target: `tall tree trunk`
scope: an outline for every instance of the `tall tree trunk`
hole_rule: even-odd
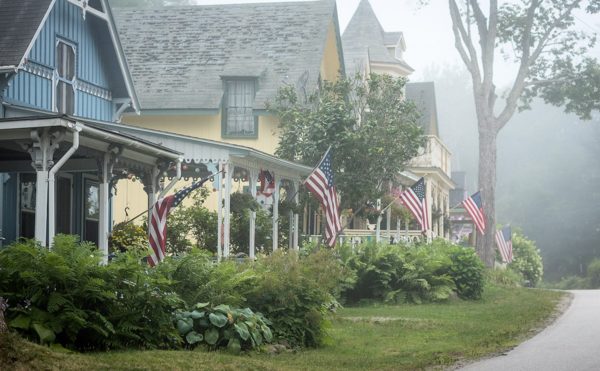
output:
[[[495,122],[490,122],[480,123],[479,130],[479,186],[481,193],[486,222],[486,229],[483,235],[479,234],[477,242],[477,252],[481,259],[487,267],[493,267],[495,259],[494,241],[495,225],[495,199],[496,177],[497,151],[496,141],[497,135],[497,130],[491,129],[495,127]]]

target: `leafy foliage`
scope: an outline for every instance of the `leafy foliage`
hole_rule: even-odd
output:
[[[509,264],[509,268],[521,274],[526,282],[524,284],[531,286],[536,286],[541,280],[543,273],[543,267],[542,260],[539,249],[536,246],[534,241],[530,240],[520,233],[516,231],[513,235],[512,245],[513,243],[513,262]]]
[[[210,303],[198,303],[189,311],[179,311],[174,318],[179,333],[185,340],[186,345],[191,348],[201,344],[204,344],[213,349],[224,347],[237,354],[242,350],[255,349],[265,343],[271,342],[273,338],[272,332],[269,326],[270,322],[259,313],[254,313],[250,308],[232,308],[227,305],[220,305],[213,307],[209,307]]]
[[[109,237],[109,250],[112,252],[124,252],[130,250],[145,252],[148,248],[148,238],[146,230],[141,226],[139,226],[130,222],[123,222],[115,225]]]
[[[589,282],[589,288],[593,289],[597,289],[600,288],[600,259],[596,258],[589,263],[587,269],[587,278]]]
[[[372,74],[366,79],[358,75],[353,78],[340,77],[336,82],[324,82],[320,89],[304,97],[292,87],[283,87],[268,108],[280,118],[281,138],[276,153],[279,157],[315,166],[330,145],[333,149],[333,157],[336,185],[342,196],[342,208],[352,208],[357,209],[367,201],[379,198],[384,194],[382,184],[393,180],[424,143],[422,130],[417,123],[418,115],[415,105],[404,99],[403,88],[407,80]]]
[[[32,242],[19,242],[0,252],[0,296],[7,298],[9,305],[7,316],[9,326],[42,343],[59,343],[69,348],[83,350],[134,347],[169,347],[177,344],[176,334],[170,323],[170,313],[182,304],[178,296],[169,290],[169,282],[149,271],[140,263],[140,256],[133,253],[124,253],[108,266],[100,265],[101,259],[96,247],[86,243],[77,243],[74,236],[57,235],[52,250],[44,249]]]
[[[314,347],[321,345],[326,337],[326,330],[329,325],[327,313],[330,307],[335,306],[337,302],[334,297],[341,282],[345,281],[345,271],[331,251],[327,250],[320,250],[307,256],[300,256],[294,252],[288,252],[278,251],[255,262],[247,263],[260,278],[256,282],[255,286],[247,293],[247,304],[253,309],[262,313],[272,321],[275,338],[286,341],[293,346],[301,346]]]
[[[483,267],[473,250],[455,246],[441,240],[429,245],[406,246],[400,245],[381,245],[370,243],[358,246],[353,251],[347,246],[340,248],[340,254],[346,267],[354,272],[356,283],[344,289],[343,296],[348,302],[356,302],[367,300],[420,303],[447,300],[454,290],[459,297],[466,299],[479,299],[483,290]]]
[[[465,299],[480,299],[484,288],[484,267],[481,261],[478,257],[473,249],[456,246],[447,246],[452,264],[450,267],[450,274],[456,286],[456,291],[459,297]]]
[[[486,278],[487,282],[493,285],[503,287],[520,287],[523,281],[523,277],[518,273],[513,270],[509,269],[490,269],[486,271]]]

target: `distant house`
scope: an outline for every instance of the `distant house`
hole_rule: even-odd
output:
[[[451,154],[439,137],[437,112],[434,85],[431,81],[422,83],[407,83],[406,88],[406,98],[414,102],[422,113],[419,123],[423,127],[427,140],[426,146],[423,154],[412,160],[407,171],[403,176],[408,185],[421,177],[425,177],[427,190],[427,195],[433,235],[448,238],[449,192],[455,186],[450,177],[451,173]],[[381,25],[371,5],[369,0],[361,0],[356,11],[343,34],[342,38],[346,71],[348,75],[358,73],[364,75],[371,73],[386,74],[396,77],[407,77],[415,70],[403,59],[406,48],[404,37],[401,32],[386,32]]]
[[[80,1],[76,0],[0,0],[0,246],[22,237],[36,238],[42,245],[49,246],[57,233],[78,234],[81,239],[97,243],[106,256],[108,251],[108,234],[112,221],[110,208],[111,188],[114,182],[131,174],[157,182],[154,169],[176,167],[180,160],[179,152],[122,133],[106,126],[106,122],[117,121],[125,110],[138,110],[139,105],[107,0]]]
[[[251,153],[269,162],[241,160],[238,156],[232,163],[234,178],[239,181],[235,174],[245,174],[243,185],[252,192],[260,169],[272,171],[279,186],[292,183],[296,188],[306,169],[273,157],[279,141],[278,119],[267,111],[267,103],[274,100],[279,89],[287,85],[309,93],[326,80],[334,80],[344,71],[343,58],[335,0],[322,1],[163,7],[159,9],[114,9],[117,26],[140,101],[140,115],[126,115],[123,119],[124,131],[182,150],[186,163],[214,172],[218,171],[222,159],[216,153]],[[120,220],[127,218],[124,211],[134,215],[145,206],[140,185],[124,184],[115,198],[115,216]],[[207,201],[207,205],[216,205],[219,210],[225,203],[215,191]],[[318,218],[303,221],[305,229],[312,223],[317,234],[320,226]],[[200,147],[213,149],[200,152]],[[229,216],[225,210],[223,218]]]

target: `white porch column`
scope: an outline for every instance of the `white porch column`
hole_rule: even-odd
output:
[[[293,222],[294,226],[293,239],[293,249],[298,250],[299,250],[299,213],[295,213]],[[296,207],[298,207],[299,203],[299,191],[301,186],[301,182],[296,182],[295,185],[295,191],[294,202]]]
[[[280,180],[274,172],[273,177],[275,188],[273,195],[272,223],[273,227],[272,234],[272,242],[273,246],[272,249],[274,253],[278,248],[278,227],[279,211],[278,206],[280,197],[279,187],[280,189]]]
[[[229,163],[224,164],[225,168],[225,206],[224,215],[223,248],[223,256],[226,258],[230,255],[230,200],[232,185],[232,179],[233,165]]]
[[[54,152],[58,147],[58,143],[64,138],[64,133],[60,132],[50,133],[47,128],[40,131],[36,129],[31,131],[30,135],[33,142],[29,150],[32,160],[32,165],[36,172],[36,195],[35,218],[35,226],[34,235],[36,240],[43,246],[48,247],[52,241],[48,242],[48,222],[49,218],[55,218],[55,215],[48,215],[48,186],[49,170],[53,164],[53,156]]]
[[[255,247],[256,241],[255,243],[256,223],[256,211],[250,211],[249,241],[249,258],[254,260],[255,256]],[[249,182],[250,192],[254,200],[256,200],[257,192],[256,187],[257,185],[258,171],[254,169],[249,169]]]
[[[376,223],[376,230],[375,241],[378,243],[382,242],[381,241],[381,230],[382,212],[381,207],[382,209],[381,200],[382,199],[377,199],[377,211],[378,213]]]
[[[36,169],[36,195],[35,218],[35,239],[43,246],[48,246],[47,237],[47,221],[48,217],[47,213],[48,199],[48,173],[45,166],[41,169]]]
[[[109,184],[112,171],[110,171],[110,153],[105,153],[102,160],[99,189],[99,211],[98,234],[98,246],[103,256],[102,260],[104,264],[108,264],[108,248],[109,226],[110,223],[109,218]]]
[[[388,242],[391,236],[391,222],[392,218],[391,211],[392,213],[391,207],[389,207],[386,212],[386,220],[387,232],[387,236]]]
[[[217,180],[218,187],[217,188],[218,192],[217,197],[217,217],[218,215],[217,238],[218,244],[217,249],[217,253],[218,261],[221,261],[223,254],[222,246],[223,246],[222,232],[223,230],[223,190],[222,173],[221,173],[224,169],[223,163],[219,163],[218,168],[219,172]]]

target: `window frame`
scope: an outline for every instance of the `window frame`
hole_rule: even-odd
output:
[[[53,99],[52,105],[54,112],[74,115],[76,114],[77,100],[76,96],[77,76],[77,69],[78,65],[77,60],[77,45],[74,43],[61,37],[57,37],[54,48],[55,52],[55,66],[53,76],[53,90],[52,95]],[[58,65],[57,60],[58,59],[57,52],[60,44],[63,44],[71,48],[73,52],[73,78],[70,80],[59,75],[59,70],[63,67]],[[72,91],[72,103],[73,111],[72,113],[66,112],[67,110],[62,111],[62,107],[58,107],[58,87],[60,83],[62,83],[70,86]]]
[[[258,139],[258,128],[259,118],[252,105],[252,113],[254,125],[253,132],[252,134],[230,134],[227,129],[228,125],[228,114],[227,116],[229,92],[228,83],[234,81],[252,82],[254,85],[254,92],[253,103],[254,103],[258,89],[258,82],[256,77],[223,77],[223,93],[221,105],[221,134],[222,138],[235,139]]]

